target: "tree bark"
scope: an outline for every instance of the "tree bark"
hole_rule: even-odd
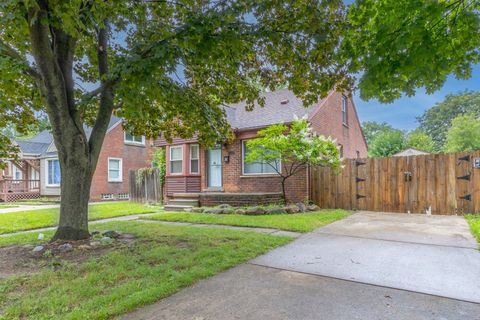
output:
[[[282,187],[282,191],[283,199],[285,203],[286,205],[287,203],[286,193],[285,186],[285,182],[287,178],[286,177],[282,177],[282,181],[281,183]]]

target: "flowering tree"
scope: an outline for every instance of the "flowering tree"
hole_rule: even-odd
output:
[[[289,128],[286,124],[276,124],[269,127],[258,132],[258,138],[247,141],[247,148],[249,151],[245,159],[247,163],[264,163],[272,167],[273,169],[281,178],[283,197],[286,201],[285,182],[287,179],[308,166],[327,166],[337,171],[341,166],[341,161],[339,149],[333,139],[315,134],[306,119],[295,119]]]

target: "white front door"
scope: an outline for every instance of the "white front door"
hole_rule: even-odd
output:
[[[207,177],[208,187],[213,187],[213,188],[222,186],[222,159],[221,148],[211,149],[207,151],[208,164],[207,173]]]

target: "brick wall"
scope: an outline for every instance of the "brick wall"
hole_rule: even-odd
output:
[[[101,194],[116,194],[128,193],[128,171],[131,169],[137,169],[150,166],[152,155],[151,141],[147,139],[144,146],[130,145],[124,143],[124,133],[121,123],[108,132],[103,143],[99,157],[96,170],[93,177],[90,195],[92,201],[96,201],[101,200]],[[108,182],[108,159],[109,157],[122,159],[122,182]]]
[[[319,134],[327,136],[331,136],[337,140],[337,143],[343,145],[343,154],[344,158],[356,158],[358,150],[360,158],[367,157],[367,147],[353,101],[353,100],[349,94],[347,104],[348,124],[344,125],[342,122],[342,114],[341,110],[342,102],[342,93],[333,92],[323,101],[321,106],[310,117],[310,121],[314,130]]]
[[[199,198],[200,204],[203,206],[214,206],[222,204],[228,204],[234,206],[242,206],[261,205],[278,204],[282,202],[282,195],[279,193],[241,193],[243,194],[235,193],[202,193]]]

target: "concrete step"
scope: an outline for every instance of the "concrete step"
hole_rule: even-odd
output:
[[[199,200],[197,199],[175,198],[168,201],[168,205],[178,205],[185,206],[198,207],[199,205]]]
[[[193,199],[197,199],[199,198],[199,194],[197,193],[174,193],[173,196],[173,198],[177,199],[180,198]]]
[[[164,206],[164,211],[179,212],[188,211],[193,208],[192,206],[178,205],[172,205],[168,204]]]

